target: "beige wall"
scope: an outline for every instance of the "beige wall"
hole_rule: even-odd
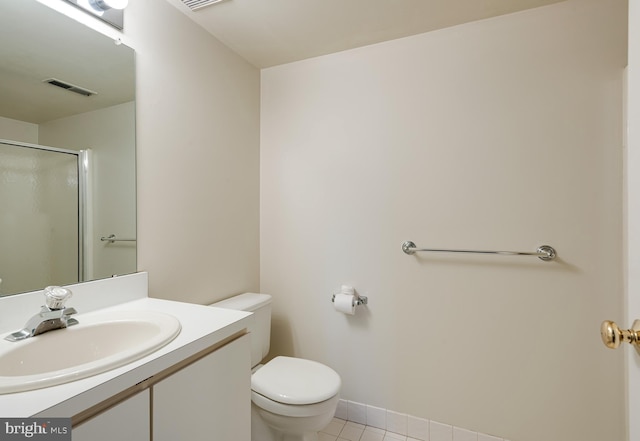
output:
[[[615,0],[571,0],[561,4],[263,70],[261,96],[261,290],[274,295],[273,352],[317,359],[335,368],[343,378],[343,398],[518,441],[584,441],[621,440],[624,436],[622,356],[604,349],[597,331],[603,318],[622,320],[621,166],[622,70],[626,62],[626,3]],[[546,242],[556,248],[560,257],[552,263],[524,257],[403,254],[399,248],[404,240],[413,240],[418,246],[529,251]],[[370,299],[354,318],[333,311],[330,299],[343,283],[351,284]]]
[[[37,144],[38,142],[38,125],[8,118],[0,117],[0,139],[5,139],[28,143]]]
[[[165,1],[137,0],[126,9],[125,22],[126,36],[136,50],[137,92],[136,96],[137,136],[138,220],[138,269],[149,272],[150,296],[200,303],[207,303],[241,292],[259,289],[259,71],[227,48]]]

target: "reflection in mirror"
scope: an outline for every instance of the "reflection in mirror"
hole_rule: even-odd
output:
[[[102,237],[114,236],[131,240],[136,238],[134,58],[133,50],[33,0],[1,0],[0,6],[0,85],[0,189],[0,296],[41,289],[48,285],[60,285],[136,272],[136,241],[102,241]],[[96,93],[88,96],[69,89],[69,85]],[[45,80],[53,79],[65,86],[51,84]]]

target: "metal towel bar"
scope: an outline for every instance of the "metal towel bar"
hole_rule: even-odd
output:
[[[106,237],[101,237],[100,241],[106,241],[110,243],[113,243],[117,241],[133,242],[137,240],[135,239],[134,239],[126,238],[128,239],[118,238],[114,235],[116,234],[112,234]]]
[[[521,256],[535,256],[544,261],[550,261],[554,260],[556,256],[556,252],[554,248],[548,245],[543,245],[537,248],[536,252],[495,251],[473,250],[432,249],[418,249],[413,241],[407,241],[402,244],[402,250],[407,254],[411,255],[417,252],[433,252],[456,253],[491,254]]]

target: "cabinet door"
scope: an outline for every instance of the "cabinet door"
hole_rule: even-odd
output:
[[[72,429],[72,441],[111,441],[116,440],[139,441],[150,441],[150,390],[145,390],[77,426]]]
[[[201,441],[250,441],[251,435],[250,410],[251,402],[250,382],[251,368],[249,335],[245,335],[188,366],[153,386],[153,441],[174,441],[178,440]]]

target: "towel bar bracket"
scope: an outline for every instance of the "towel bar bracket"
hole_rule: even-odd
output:
[[[556,256],[556,252],[554,248],[548,245],[543,245],[539,247],[538,247],[537,251],[539,259],[543,260],[544,261],[550,261],[554,260]]]

